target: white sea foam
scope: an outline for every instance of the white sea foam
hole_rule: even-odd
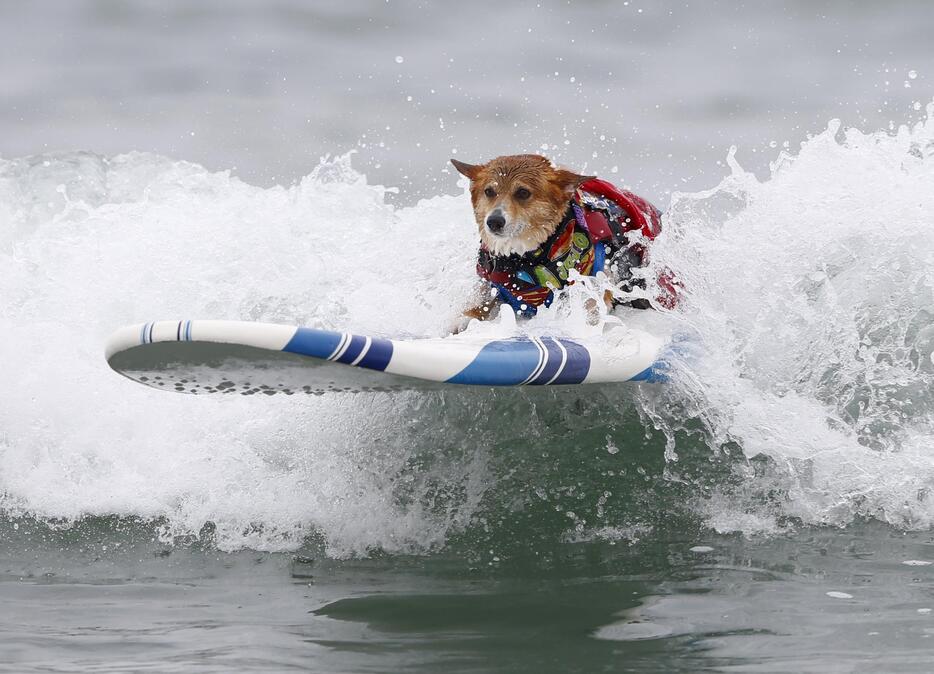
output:
[[[668,213],[666,233],[653,249],[655,263],[676,269],[688,291],[678,316],[698,334],[707,353],[683,369],[675,384],[646,403],[646,410],[673,438],[684,416],[702,420],[712,449],[734,442],[748,458],[760,461],[737,468],[742,485],[726,488],[701,505],[719,530],[744,529],[746,512],[757,512],[755,529],[762,530],[762,513],[781,519],[791,516],[807,523],[845,524],[857,516],[871,516],[905,528],[926,528],[934,524],[934,368],[931,363],[934,342],[934,108],[929,105],[927,121],[893,132],[863,133],[832,122],[826,131],[805,142],[795,157],[783,152],[773,164],[771,177],[761,182],[730,158],[732,175],[708,192],[676,195]]]
[[[440,335],[473,281],[473,235],[469,205],[463,197],[437,197],[414,208],[395,210],[383,203],[384,188],[367,185],[345,157],[324,163],[294,188],[261,189],[187,163],[136,153],[106,159],[82,153],[0,161],[0,361],[5,365],[0,422],[0,503],[6,510],[56,519],[108,514],[163,518],[165,535],[196,533],[212,522],[220,547],[289,548],[313,531],[324,532],[333,554],[359,553],[376,546],[392,551],[425,549],[438,544],[482,492],[483,460],[478,454],[452,457],[452,470],[442,460],[445,439],[438,439],[408,396],[375,396],[355,404],[329,398],[275,399],[263,403],[168,395],[132,384],[108,371],[101,348],[108,333],[122,324],[159,318],[200,317],[281,321],[388,334]],[[430,489],[456,488],[462,501],[447,508],[437,497],[430,507],[417,497]],[[417,477],[403,471],[414,455],[428,447],[439,454]]]
[[[261,189],[191,164],[138,153],[108,158],[77,153],[0,161],[0,354],[5,380],[0,393],[0,506],[8,512],[60,519],[112,514],[161,519],[165,536],[195,534],[211,523],[220,548],[292,549],[311,533],[323,535],[332,554],[420,551],[439,546],[469,523],[495,480],[483,436],[486,410],[414,394],[308,398],[219,399],[166,394],[127,382],[106,369],[101,350],[108,332],[123,324],[151,319],[200,317],[280,321],[384,334],[442,335],[472,285],[475,230],[466,196],[439,196],[402,210],[384,203],[385,188],[369,185],[345,157],[324,162],[297,186]],[[808,523],[844,524],[859,516],[876,517],[903,528],[933,525],[934,351],[934,122],[929,121],[893,134],[841,131],[836,124],[807,142],[796,157],[781,154],[769,179],[760,182],[731,160],[732,176],[706,193],[676,195],[667,216],[666,232],[653,248],[654,263],[675,269],[688,289],[682,307],[669,317],[697,335],[705,354],[678,367],[672,385],[647,389],[637,397],[644,418],[669,434],[672,460],[688,419],[701,420],[711,452],[732,443],[757,462],[737,466],[740,482],[698,500],[697,508],[717,530],[774,531],[788,515]],[[495,334],[596,331],[574,302],[556,307],[524,327],[507,320],[470,329]],[[577,284],[574,294],[596,293],[600,288]]]
[[[848,593],[837,591],[829,591],[824,594],[829,597],[836,599],[852,599],[853,595]]]

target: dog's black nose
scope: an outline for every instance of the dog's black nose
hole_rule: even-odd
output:
[[[505,217],[501,213],[497,211],[488,216],[486,223],[491,232],[498,233],[502,231],[506,223]]]

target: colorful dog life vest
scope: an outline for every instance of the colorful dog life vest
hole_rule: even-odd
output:
[[[638,231],[648,240],[654,239],[660,231],[660,213],[652,204],[629,192],[619,190],[608,182],[594,179],[582,184],[563,219],[552,236],[535,250],[521,255],[495,256],[481,245],[478,258],[477,272],[480,277],[490,282],[497,291],[500,299],[518,313],[527,316],[535,315],[539,306],[549,306],[554,298],[554,292],[572,283],[568,278],[570,271],[575,268],[581,275],[594,275],[604,270],[608,262],[621,253],[628,253],[628,266],[641,266],[645,260],[645,248],[628,240],[627,233]]]

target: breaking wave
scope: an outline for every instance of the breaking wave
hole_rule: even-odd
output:
[[[891,132],[864,133],[833,123],[793,155],[782,151],[765,181],[746,172],[730,157],[731,174],[711,191],[673,196],[652,263],[676,270],[686,289],[681,306],[667,317],[695,336],[690,358],[676,365],[670,385],[546,391],[479,391],[246,399],[178,396],[140,387],[111,373],[101,357],[105,337],[119,325],[146,320],[191,317],[277,321],[389,335],[443,335],[473,283],[474,226],[466,195],[439,196],[402,209],[385,203],[386,188],[368,184],[346,157],[325,160],[297,186],[262,189],[191,164],[137,152],[108,158],[81,152],[0,161],[0,357],[5,377],[0,408],[0,506],[9,518],[35,518],[57,525],[99,515],[150,519],[166,541],[208,537],[219,548],[293,549],[315,539],[333,556],[426,552],[460,544],[508,547],[509,541],[607,539],[607,532],[639,532],[619,539],[648,538],[666,527],[701,524],[723,531],[774,531],[796,524],[842,524],[869,516],[909,529],[933,524],[934,351],[934,110],[926,121]],[[551,329],[584,329],[580,317],[557,310],[540,318]]]

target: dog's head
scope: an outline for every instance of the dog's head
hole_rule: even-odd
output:
[[[452,159],[453,166],[471,181],[470,188],[473,207],[482,243],[494,255],[522,254],[535,249],[550,237],[559,225],[578,186],[593,177],[579,175],[564,169],[557,168],[547,159],[539,155],[527,154],[499,157],[481,165],[471,165]]]

